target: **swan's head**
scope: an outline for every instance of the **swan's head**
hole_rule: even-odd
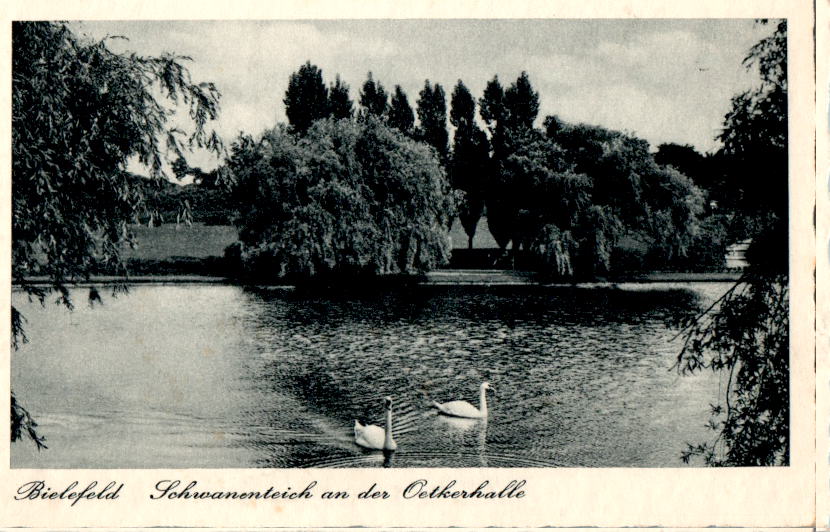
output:
[[[392,398],[388,396],[384,398],[384,407],[388,410],[390,410],[392,407]]]
[[[487,390],[492,389],[490,383],[488,382],[483,382],[481,386],[482,391],[483,390]]]

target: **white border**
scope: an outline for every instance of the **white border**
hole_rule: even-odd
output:
[[[791,365],[792,439],[790,468],[670,469],[476,469],[306,470],[9,470],[9,443],[0,446],[0,525],[58,528],[74,527],[163,526],[215,527],[456,526],[476,527],[491,526],[744,526],[814,526],[816,513],[815,402],[813,271],[816,253],[812,211],[815,198],[814,120],[813,7],[811,1],[749,0],[744,2],[629,0],[623,2],[574,0],[556,2],[530,1],[508,5],[497,1],[413,2],[367,1],[290,1],[277,3],[229,1],[87,1],[43,2],[18,0],[6,8],[4,29],[0,108],[10,109],[10,19],[197,19],[430,18],[613,18],[636,17],[673,18],[789,18],[790,111],[792,360]],[[195,479],[214,489],[247,488],[303,484],[312,479],[333,487],[348,486],[357,491],[375,481],[397,494],[412,480],[425,477],[438,484],[454,478],[472,483],[483,478],[497,484],[516,478],[528,479],[527,498],[496,503],[479,501],[381,501],[369,502],[317,500],[286,503],[149,501],[149,494],[157,481],[168,478]],[[113,503],[79,504],[72,508],[62,502],[17,502],[10,500],[18,485],[34,479],[43,479],[54,485],[112,479],[127,483],[120,499]],[[1,205],[10,206],[10,121],[7,116],[0,126]],[[0,265],[0,279],[9,287],[10,213],[4,210],[0,242],[5,258]],[[0,319],[9,324],[9,290],[0,295]],[[8,347],[0,368],[0,382],[9,383]],[[826,422],[822,427],[822,460],[826,460]],[[0,408],[7,412],[9,394],[1,393]],[[826,361],[821,359],[820,373],[827,383]]]

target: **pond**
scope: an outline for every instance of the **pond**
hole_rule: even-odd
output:
[[[674,283],[547,287],[420,287],[354,296],[301,294],[278,288],[246,288],[229,285],[138,285],[91,308],[85,304],[86,291],[77,291],[74,312],[50,303],[44,308],[15,292],[12,299],[25,316],[29,342],[12,355],[12,389],[37,421],[49,447],[39,453],[28,440],[12,444],[11,461],[14,468],[181,468],[394,467],[678,467],[687,442],[709,441],[713,433],[704,427],[721,386],[717,373],[681,376],[672,367],[682,342],[666,323],[673,315],[706,305],[730,287],[728,283]],[[390,458],[354,445],[353,420],[383,425],[383,396],[393,397],[394,434],[399,450]],[[487,422],[446,418],[429,407],[432,403],[464,398],[477,406],[479,385],[486,380],[493,385]]]

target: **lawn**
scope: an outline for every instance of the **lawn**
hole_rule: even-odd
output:
[[[237,229],[232,226],[210,226],[199,223],[195,223],[189,226],[184,224],[164,224],[158,227],[136,226],[130,227],[136,238],[137,246],[133,249],[128,249],[125,254],[125,259],[152,260],[164,260],[176,257],[196,258],[217,257],[223,256],[225,248],[237,240]]]
[[[160,227],[132,226],[131,228],[136,237],[137,247],[126,251],[125,258],[143,260],[165,260],[174,257],[195,258],[222,257],[225,248],[237,240],[237,230],[232,226],[219,225],[215,226],[195,223],[189,226],[182,224],[164,224]],[[479,222],[474,241],[474,249],[497,248],[497,244],[489,232],[486,217]],[[453,248],[467,248],[467,236],[460,224],[456,219],[450,232]]]
[[[486,217],[479,221],[474,238],[473,245],[473,249],[489,249],[498,248],[498,245],[490,233]],[[467,235],[458,220],[455,220],[452,227],[450,234],[453,249],[466,249],[468,245]]]

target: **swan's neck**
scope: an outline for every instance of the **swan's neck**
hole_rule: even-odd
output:
[[[384,443],[384,448],[390,449],[393,447],[394,443],[392,435],[392,413],[390,408],[386,412],[385,438]]]
[[[480,390],[480,410],[482,417],[486,417],[487,415],[486,389],[483,386]]]

